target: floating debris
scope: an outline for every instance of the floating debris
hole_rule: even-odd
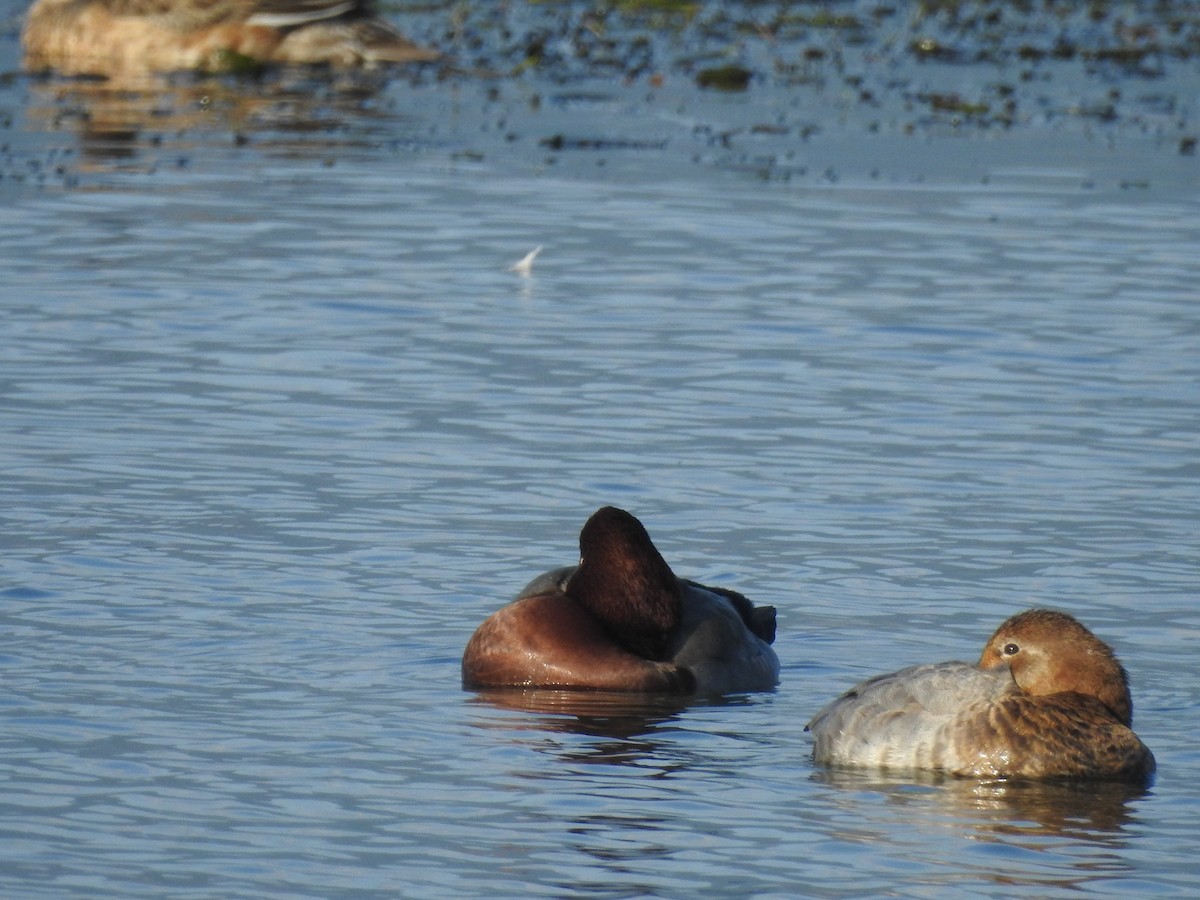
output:
[[[509,267],[509,271],[515,272],[523,277],[530,277],[532,274],[532,269],[534,261],[543,249],[543,245],[538,245],[520,260]]]

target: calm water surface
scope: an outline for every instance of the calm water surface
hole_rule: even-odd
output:
[[[789,178],[770,177],[695,132],[674,100],[655,106],[624,87],[561,104],[497,103],[485,84],[396,84],[369,102],[330,93],[297,120],[289,101],[233,85],[228,95],[163,94],[148,137],[146,105],[27,82],[8,86],[10,158],[65,160],[66,173],[6,184],[1,216],[0,535],[0,892],[12,897],[695,896],[1193,896],[1200,888],[1200,671],[1196,549],[1200,542],[1200,200],[1196,164],[1132,134],[1108,141],[1054,128],[1009,135],[830,136],[798,154]],[[1001,619],[1035,603],[1070,610],[1116,646],[1132,675],[1138,731],[1159,757],[1152,789],[885,780],[814,769],[802,725],[829,698],[864,676],[919,661],[973,657]],[[678,573],[731,586],[780,609],[780,690],[713,703],[473,695],[459,689],[459,653],[475,625],[542,569],[574,561],[579,525],[606,502],[634,511]],[[667,145],[555,152],[536,139],[601,117]],[[752,116],[737,99],[714,98],[703,112],[719,125]],[[538,244],[545,247],[529,279],[506,268]]]

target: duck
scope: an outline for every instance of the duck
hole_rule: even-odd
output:
[[[54,71],[66,75],[123,77],[184,70],[219,71],[230,68],[231,60],[246,59],[255,63],[320,65],[356,67],[429,61],[439,58],[438,51],[416,45],[374,12],[370,0],[36,0],[28,13],[21,35],[27,70]]]
[[[771,690],[779,683],[779,660],[772,646],[776,630],[776,608],[756,605],[737,591],[707,586],[677,577],[658,551],[642,523],[628,511],[607,505],[589,516],[579,535],[579,565],[553,569],[534,578],[511,602],[488,617],[471,636],[462,658],[462,681],[465,688],[543,688],[622,692],[709,695]]]
[[[918,665],[869,679],[841,695],[816,714],[805,728],[814,737],[813,758],[818,765],[894,770],[933,770],[964,778],[1085,779],[1145,782],[1155,771],[1154,755],[1132,730],[1133,709],[1128,674],[1111,648],[1071,615],[1056,610],[1030,609],[1010,617],[989,637],[978,663],[952,662]]]

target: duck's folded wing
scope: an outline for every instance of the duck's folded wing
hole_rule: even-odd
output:
[[[1004,697],[969,722],[969,727],[959,729],[964,742],[956,751],[961,761],[956,774],[979,775],[1011,774],[1034,778],[1098,778],[1132,781],[1146,780],[1155,770],[1155,760],[1149,748],[1098,699],[1071,691],[1039,697],[1017,692]]]
[[[520,591],[515,599],[521,599],[527,597],[539,595],[554,591],[564,592],[567,584],[578,568],[577,564],[550,570],[535,577]]]
[[[774,606],[757,606],[744,595],[731,589],[706,585],[690,580],[680,580],[686,590],[693,587],[725,598],[739,615],[748,629],[759,638],[768,644],[774,643],[776,635],[776,624],[777,612]]]
[[[738,608],[725,591],[714,591],[692,582],[681,582],[683,593],[682,619],[668,649],[668,660],[695,675],[698,693],[714,695],[734,692],[768,690],[777,686],[779,678],[779,660],[773,649],[747,625],[742,609]]]
[[[294,26],[337,17],[355,11],[365,11],[369,8],[366,0],[253,0],[247,20],[251,24],[281,28]]]
[[[237,22],[274,27],[289,27],[337,17],[356,11],[368,12],[370,8],[368,0],[189,0],[185,3],[175,0],[104,0],[111,15],[162,19],[184,30],[225,23]]]
[[[984,671],[962,661],[914,666],[865,681],[824,707],[806,726],[814,738],[814,760],[819,763],[882,768],[933,769],[948,768],[946,730],[957,717],[984,706],[1012,689],[1012,677],[1004,670]]]

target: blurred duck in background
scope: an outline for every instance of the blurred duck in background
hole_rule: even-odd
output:
[[[437,51],[416,45],[372,11],[370,0],[36,0],[27,18],[21,37],[28,71],[53,70],[65,75],[124,76],[185,70],[226,71],[248,64],[284,64],[358,67],[431,61],[441,56]]]

